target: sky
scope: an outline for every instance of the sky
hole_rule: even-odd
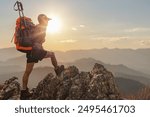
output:
[[[59,50],[64,51],[68,50],[104,48],[130,48],[134,49],[141,48],[149,48],[150,46],[150,0],[19,0],[23,3],[24,9],[24,14],[32,19],[35,24],[37,24],[37,18],[38,14],[44,13],[53,20],[48,23],[54,22],[54,26],[49,25],[47,31],[46,41],[43,46],[47,49],[52,50]],[[13,38],[15,26],[15,21],[18,16],[18,12],[13,10],[13,6],[16,0],[1,0],[0,7],[0,48],[14,47],[15,45],[9,41]]]

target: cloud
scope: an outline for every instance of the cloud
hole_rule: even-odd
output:
[[[69,40],[61,40],[60,43],[73,43],[77,42],[77,40],[73,40],[71,39]]]
[[[113,42],[123,40],[129,39],[129,37],[123,36],[119,36],[121,37],[117,36],[115,37],[99,37],[91,39],[94,40],[106,41]]]
[[[78,27],[84,28],[85,26],[86,25],[81,25]]]
[[[74,27],[70,28],[74,31],[81,30],[81,28],[85,28],[85,25],[81,24],[81,25]]]
[[[143,27],[139,28],[126,29],[125,32],[131,33],[134,32],[141,32],[150,31],[150,28],[146,28]]]
[[[73,31],[77,31],[78,29],[74,27],[72,29]]]

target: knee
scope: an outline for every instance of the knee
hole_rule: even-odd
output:
[[[55,53],[53,52],[48,52],[47,55],[47,57],[55,57]]]

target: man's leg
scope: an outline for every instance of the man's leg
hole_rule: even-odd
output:
[[[34,62],[32,63],[28,63],[26,64],[26,68],[25,72],[23,76],[22,83],[23,87],[22,85],[23,90],[26,90],[27,88],[29,76],[30,75],[32,71],[34,66]]]
[[[64,65],[58,66],[58,65],[54,52],[47,51],[47,53],[45,57],[43,58],[51,58],[52,65],[54,66],[54,69],[57,76],[60,76],[62,72],[64,69]]]
[[[47,53],[45,57],[46,58],[51,58],[52,66],[53,64],[54,68],[57,68],[58,66],[58,65],[54,52],[47,51]]]

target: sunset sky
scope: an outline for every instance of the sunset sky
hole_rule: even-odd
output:
[[[43,13],[53,19],[53,20],[48,23],[52,23],[52,25],[49,25],[47,32],[46,41],[44,45],[45,49],[56,50],[61,50],[63,51],[68,50],[100,48],[134,48],[132,49],[141,48],[150,48],[150,0],[21,0],[24,6],[24,14],[32,19],[35,24],[37,24],[37,18],[38,14]],[[18,16],[18,12],[13,11],[13,6],[16,0],[1,0],[0,7],[0,48],[13,47],[14,45],[13,43],[9,43],[13,35],[15,26],[15,21]]]

